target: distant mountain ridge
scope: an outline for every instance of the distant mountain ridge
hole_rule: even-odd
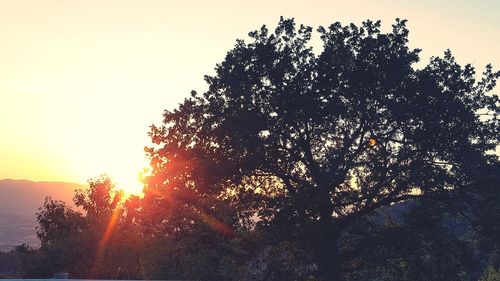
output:
[[[28,243],[33,246],[38,246],[39,242],[35,234],[36,220],[36,213],[40,207],[42,207],[46,197],[48,196],[55,200],[65,201],[68,205],[73,206],[72,198],[75,190],[87,187],[81,184],[62,182],[35,182],[27,180],[19,180],[5,179],[0,181],[0,251],[6,251],[10,250],[15,246],[24,243]]]

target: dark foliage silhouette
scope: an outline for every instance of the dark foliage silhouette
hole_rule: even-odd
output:
[[[310,250],[319,269],[318,275],[330,280],[341,280],[345,273],[356,269],[350,262],[357,249],[342,249],[339,244],[344,231],[381,207],[412,199],[426,197],[438,198],[444,194],[470,191],[481,178],[481,171],[498,162],[497,156],[490,153],[499,142],[499,98],[490,94],[499,75],[489,65],[478,81],[472,65],[459,66],[449,50],[441,57],[435,57],[422,69],[415,68],[420,50],[408,48],[408,31],[403,20],[397,20],[390,33],[381,33],[379,22],[366,21],[360,26],[335,24],[318,28],[324,47],[317,55],[309,45],[312,29],[306,26],[296,27],[294,20],[282,19],[273,33],[265,27],[250,33],[251,42],[240,40],[217,67],[215,76],[205,76],[210,89],[202,95],[195,92],[173,111],[164,111],[164,125],[152,127],[150,134],[155,146],[147,149],[154,172],[147,186],[162,198],[167,194],[195,207],[197,202],[208,196],[226,199],[236,207],[242,227],[269,229],[274,240],[293,241],[302,249]]]
[[[42,243],[39,251],[32,251],[31,255],[25,255],[31,259],[37,259],[30,265],[26,262],[23,269],[29,277],[44,278],[51,277],[54,272],[69,272],[73,278],[77,277],[82,278],[138,278],[138,252],[140,248],[137,237],[139,232],[128,224],[119,222],[126,219],[120,204],[122,196],[108,176],[102,176],[89,181],[89,188],[77,191],[74,197],[74,203],[81,210],[74,210],[63,202],[47,198],[44,205],[37,214],[38,223],[37,234]]]

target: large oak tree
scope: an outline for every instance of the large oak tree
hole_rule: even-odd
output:
[[[265,27],[250,33],[250,42],[239,40],[215,70],[215,75],[204,77],[210,88],[201,94],[195,92],[175,109],[165,111],[163,125],[153,127],[150,132],[154,145],[147,149],[153,170],[148,186],[150,196],[175,198],[194,206],[203,197],[218,197],[232,202],[238,209],[240,227],[262,227],[272,229],[281,240],[298,240],[313,253],[315,263],[328,280],[342,279],[342,271],[350,269],[345,261],[354,253],[339,246],[340,236],[349,226],[383,206],[419,197],[438,196],[443,193],[466,190],[476,183],[482,169],[499,161],[491,152],[499,144],[499,98],[491,93],[500,74],[488,66],[478,80],[472,65],[460,66],[448,50],[443,57],[434,57],[425,65],[418,67],[419,50],[408,47],[408,31],[403,20],[397,20],[389,33],[381,32],[379,22],[366,21],[360,26],[335,24],[317,29],[324,45],[320,51],[310,47],[312,27],[298,26],[291,19],[281,19],[275,31],[271,32]]]

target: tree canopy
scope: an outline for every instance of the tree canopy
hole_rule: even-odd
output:
[[[277,230],[276,235],[286,240],[296,240],[313,251],[314,261],[329,280],[339,277],[351,267],[344,262],[350,253],[339,248],[339,238],[344,230],[381,207],[419,197],[437,197],[442,194],[470,189],[481,179],[483,168],[498,162],[498,156],[491,153],[499,143],[500,105],[498,96],[491,93],[500,74],[488,65],[479,80],[472,65],[459,66],[449,50],[441,57],[434,57],[424,66],[418,69],[419,50],[409,48],[406,21],[397,19],[389,33],[382,32],[380,22],[365,21],[361,26],[336,24],[317,29],[324,45],[319,52],[310,46],[312,27],[295,24],[294,20],[282,18],[273,33],[265,27],[250,33],[250,43],[240,39],[215,70],[215,75],[204,77],[210,88],[202,94],[195,92],[175,109],[165,111],[163,125],[152,126],[150,134],[155,145],[146,149],[154,172],[147,185],[157,198],[174,198],[195,206],[198,201],[208,196],[229,199],[238,210],[239,221],[247,228],[262,227]]]

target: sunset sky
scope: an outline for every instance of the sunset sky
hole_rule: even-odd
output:
[[[83,183],[89,178],[107,172],[123,185],[136,178],[138,170],[147,163],[142,148],[150,143],[147,134],[150,124],[160,122],[163,109],[173,108],[194,89],[202,92],[206,88],[202,75],[213,73],[214,65],[222,60],[237,38],[245,39],[248,32],[266,24],[274,28],[280,16],[294,17],[297,22],[317,27],[339,21],[345,24],[352,22],[358,24],[367,19],[382,20],[383,30],[388,30],[396,17],[409,19],[410,46],[422,48],[421,59],[425,63],[431,55],[441,55],[446,48],[450,48],[460,63],[472,63],[481,71],[486,63],[491,62],[496,70],[500,65],[500,1],[408,1],[404,0],[394,1],[259,1],[158,1],[48,0],[44,1],[0,0],[0,178],[25,179],[37,181],[66,181]]]

